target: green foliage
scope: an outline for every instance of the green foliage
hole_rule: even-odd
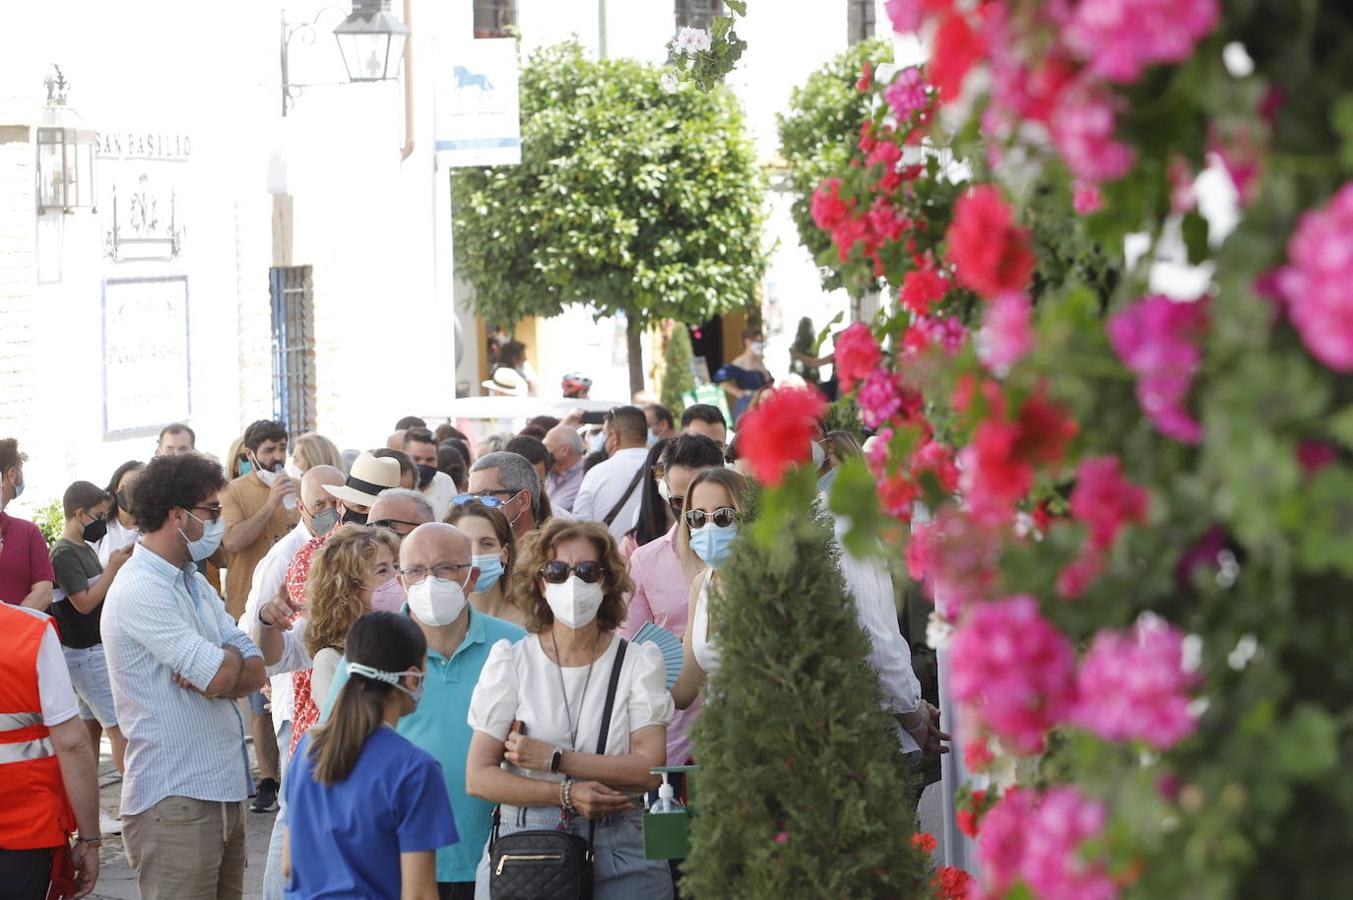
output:
[[[865,62],[875,66],[892,60],[891,43],[880,38],[854,45],[813,74],[804,84],[791,91],[788,111],[776,116],[782,153],[789,167],[789,183],[793,198],[791,212],[801,243],[822,266],[820,273],[824,289],[831,290],[847,287],[855,297],[861,295],[869,288],[847,285],[830,261],[835,252],[828,235],[817,228],[810,213],[812,193],[823,179],[839,175],[846,166],[855,148],[861,124],[873,112],[872,94],[856,90]]]
[[[684,409],[683,394],[695,388],[694,374],[692,369],[693,351],[689,331],[685,324],[679,322],[674,324],[664,352],[664,371],[660,395],[660,402],[679,417]]]
[[[630,60],[588,60],[576,43],[537,50],[522,69],[522,164],[458,170],[452,180],[456,269],[474,287],[476,308],[484,317],[509,324],[528,316],[553,316],[568,304],[594,303],[599,315],[622,314],[641,327],[666,318],[694,324],[750,303],[768,262],[761,234],[764,201],[762,177],[736,101],[728,91],[664,91],[659,68]]]
[[[61,501],[54,499],[34,510],[32,521],[40,529],[49,549],[62,537],[65,522]]]
[[[908,841],[915,829],[910,772],[879,702],[877,676],[865,661],[869,647],[844,589],[829,522],[801,514],[782,521],[773,540],[757,541],[752,529],[743,529],[712,593],[709,610],[722,661],[706,687],[708,700],[692,735],[700,765],[698,800],[692,824],[692,852],[684,867],[683,895],[716,898],[815,897],[917,897],[923,893],[924,862]],[[812,474],[802,471],[790,480],[811,494]]]
[[[853,396],[845,395],[830,404],[823,419],[822,428],[823,432],[838,431],[844,431],[850,433],[861,445],[865,439],[865,435],[860,417],[860,408]]]

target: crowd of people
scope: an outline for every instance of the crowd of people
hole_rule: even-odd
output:
[[[679,867],[644,857],[641,820],[645,798],[660,782],[653,768],[692,762],[691,734],[705,680],[718,666],[718,628],[707,607],[747,510],[748,485],[727,420],[716,406],[692,405],[680,414],[652,405],[614,407],[597,427],[541,415],[517,433],[472,439],[451,426],[405,417],[377,449],[344,452],[319,434],[291,438],[282,422],[254,421],[221,462],[199,450],[188,425],[165,427],[150,461],[121,464],[105,485],[76,480],[63,494],[64,531],[51,549],[37,526],[3,509],[23,492],[25,455],[13,438],[0,443],[0,891],[17,898],[85,895],[97,881],[102,834],[119,832],[143,898],[241,897],[244,889],[246,816],[277,810],[263,879],[265,898],[325,896],[431,898],[490,896],[490,885],[546,858],[501,850],[533,832],[555,832],[590,846],[596,898],[662,898],[679,893]],[[897,620],[892,581],[883,563],[842,551],[840,565],[901,743],[916,761],[943,751],[937,711],[924,701]],[[821,488],[860,447],[845,433],[821,433],[810,450]],[[96,760],[105,733],[122,782],[117,815],[100,811]],[[682,669],[669,673],[660,645],[643,637],[661,628],[685,645]]]

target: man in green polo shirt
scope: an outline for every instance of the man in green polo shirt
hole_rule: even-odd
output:
[[[406,610],[428,638],[428,654],[424,692],[415,712],[399,720],[398,732],[440,761],[461,842],[437,850],[436,864],[440,898],[473,898],[476,869],[490,833],[493,804],[467,795],[464,769],[473,730],[468,725],[468,705],[492,645],[501,639],[516,642],[526,634],[516,625],[477,612],[467,601],[467,586],[474,586],[479,574],[473,564],[470,538],[454,526],[431,522],[414,529],[400,544],[400,578],[409,595]],[[322,710],[321,723],[348,677],[346,663],[340,666]]]

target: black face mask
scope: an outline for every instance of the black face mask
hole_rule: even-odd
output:
[[[418,486],[420,490],[425,489],[433,480],[438,470],[435,466],[423,465],[421,464],[417,466],[418,478]]]
[[[97,543],[105,536],[107,529],[107,522],[102,519],[98,519],[84,526],[82,536],[84,541],[91,543]]]
[[[368,521],[368,513],[360,513],[351,509],[345,509],[344,513],[342,517],[342,521],[347,524],[351,524],[366,525]]]

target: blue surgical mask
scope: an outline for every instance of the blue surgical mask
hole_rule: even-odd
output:
[[[710,522],[700,529],[690,531],[690,546],[700,559],[713,569],[719,569],[729,557],[732,544],[738,533],[738,524],[733,524],[722,527],[717,526]]]
[[[241,476],[247,475],[251,473],[253,469],[251,461],[246,460],[239,462],[239,471]]]
[[[657,442],[657,438],[650,428],[647,432],[647,442],[646,446],[651,447]]]
[[[589,444],[589,454],[594,454],[605,449],[605,431],[596,433]]]
[[[472,556],[472,563],[480,570],[474,589],[477,594],[492,589],[497,584],[504,572],[504,566],[499,554],[480,555]]]
[[[189,516],[203,525],[203,534],[199,539],[189,540],[180,528],[179,533],[185,540],[191,559],[196,562],[204,561],[214,554],[221,543],[225,528],[224,521],[219,517],[213,520],[205,521],[188,512]]]

